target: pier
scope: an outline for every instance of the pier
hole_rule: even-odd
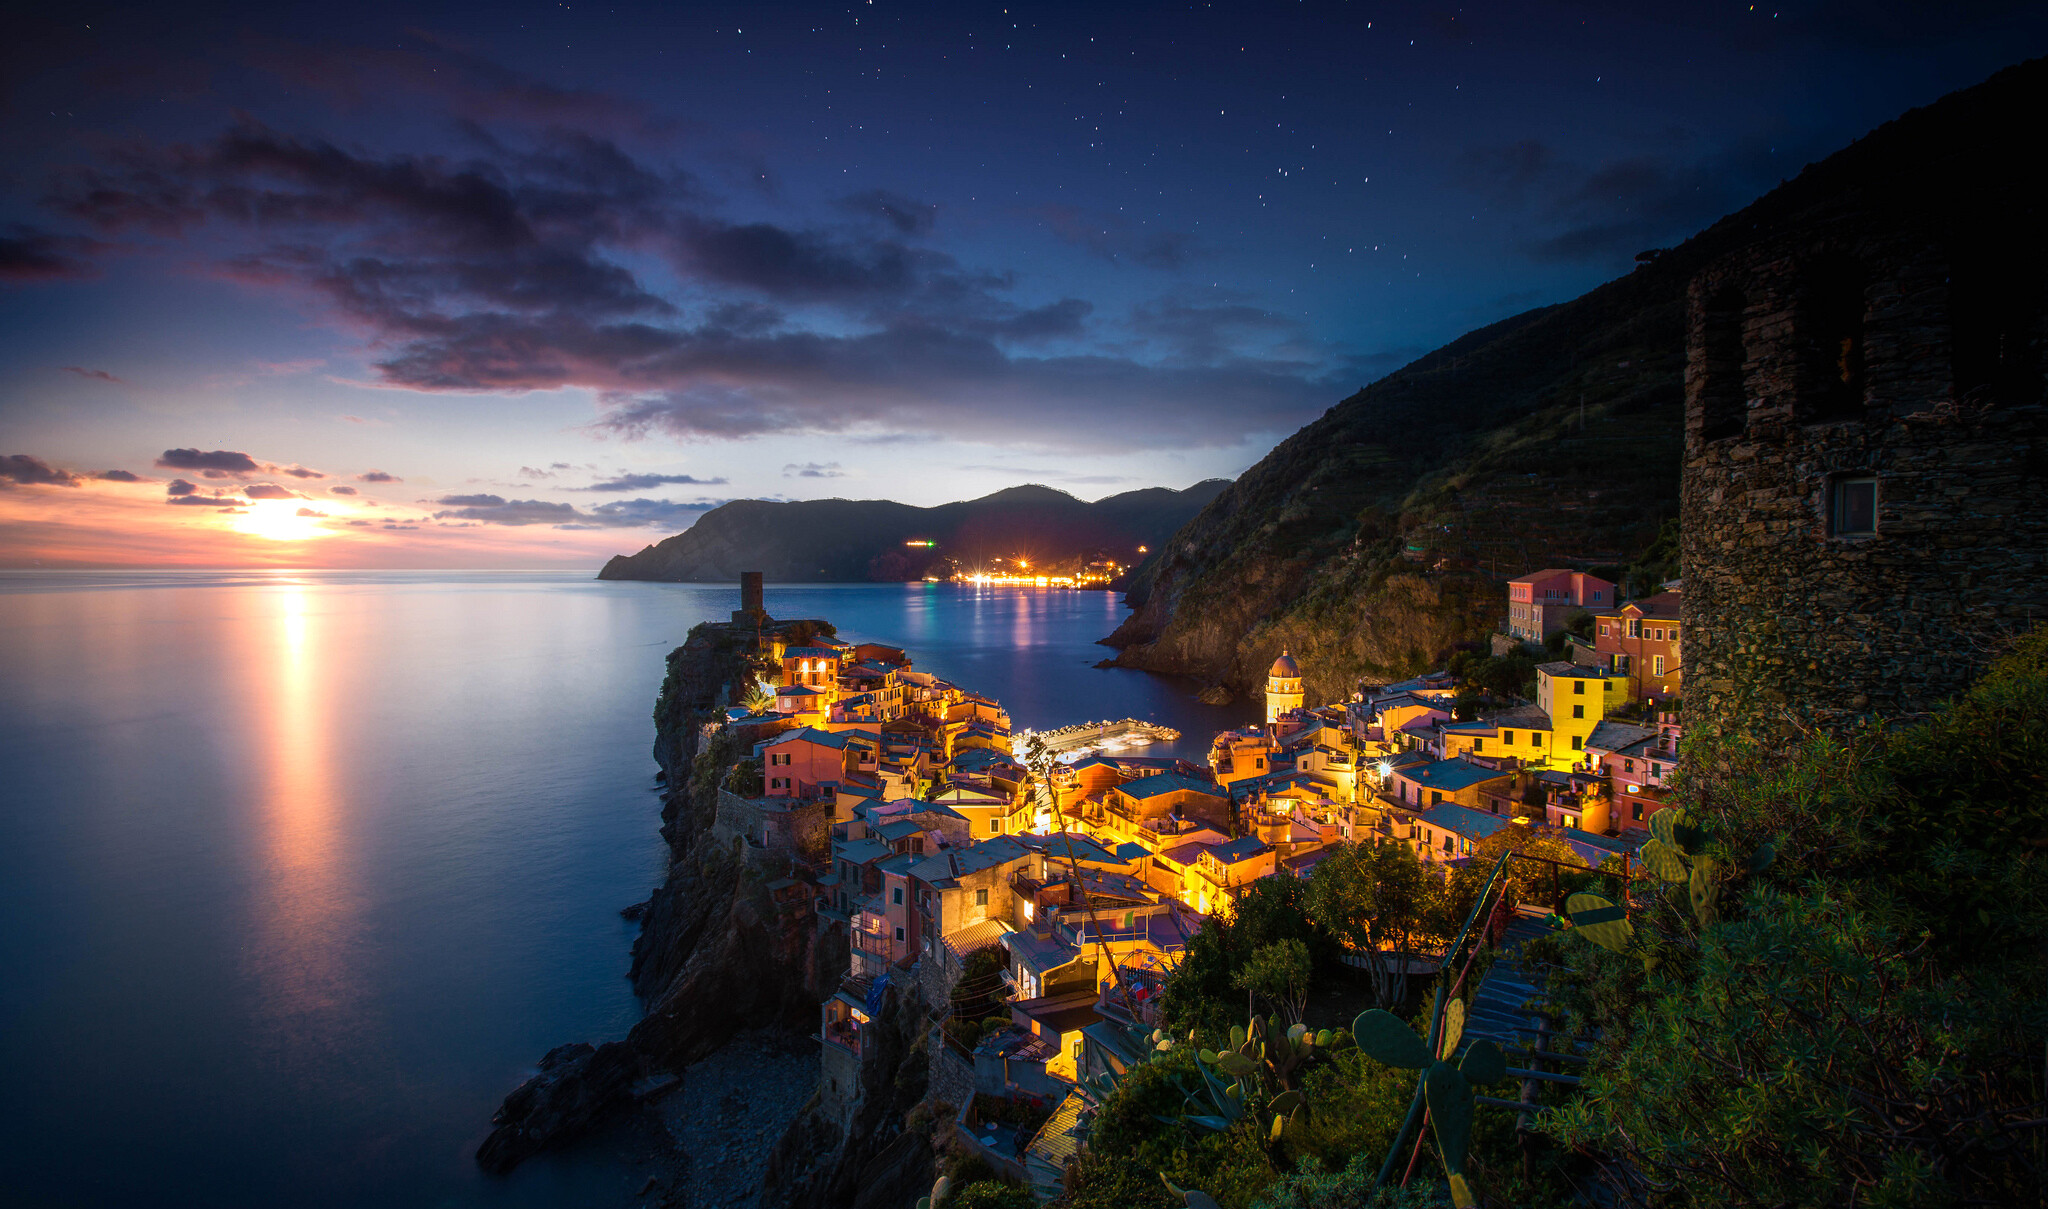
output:
[[[1107,752],[1159,742],[1169,742],[1181,738],[1181,732],[1168,726],[1127,717],[1121,720],[1079,723],[1040,733],[1047,749],[1056,755],[1093,751]]]

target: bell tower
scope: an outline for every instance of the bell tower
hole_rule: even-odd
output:
[[[1266,721],[1270,723],[1277,721],[1283,713],[1302,706],[1304,698],[1300,669],[1295,660],[1284,650],[1271,666],[1265,691]]]

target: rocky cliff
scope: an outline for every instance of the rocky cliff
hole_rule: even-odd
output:
[[[601,579],[724,582],[736,580],[741,569],[763,571],[770,582],[911,581],[956,563],[965,568],[1023,553],[1039,564],[1054,565],[1103,554],[1129,564],[1139,546],[1152,546],[1168,537],[1223,489],[1225,480],[1209,480],[1180,491],[1157,488],[1126,492],[1089,503],[1048,487],[1027,484],[975,499],[926,509],[884,500],[734,501],[706,514],[689,529],[630,556],[614,556],[599,573]],[[929,546],[906,547],[912,540],[935,543]]]
[[[1138,569],[1130,596],[1139,609],[1108,641],[1122,666],[1190,674],[1242,690],[1256,686],[1283,645],[1300,657],[1312,698],[1346,694],[1359,676],[1390,677],[1422,670],[1458,642],[1480,639],[1505,613],[1502,580],[1545,565],[1620,566],[1642,551],[1677,508],[1683,445],[1686,290],[1701,269],[1831,199],[1886,196],[1920,185],[1940,193],[1958,176],[1955,156],[2018,156],[2006,130],[2027,109],[2014,101],[2043,70],[2036,62],[1881,128],[1675,248],[1643,253],[1637,270],[1571,301],[1518,315],[1468,334],[1360,391],[1290,437],[1224,491]]]
[[[647,1011],[623,1041],[558,1047],[542,1060],[540,1073],[507,1098],[477,1159],[490,1170],[507,1170],[537,1151],[571,1140],[641,1096],[673,1084],[667,1077],[704,1058],[743,1030],[780,1026],[807,1033],[817,1026],[817,1005],[835,986],[849,959],[844,933],[819,931],[810,901],[777,902],[765,886],[772,874],[713,840],[718,784],[731,762],[745,755],[717,725],[720,710],[754,675],[750,640],[723,623],[699,625],[668,658],[668,671],[655,710],[654,756],[667,782],[661,826],[672,857],[666,879],[643,908],[642,931],[634,946],[631,977]]]

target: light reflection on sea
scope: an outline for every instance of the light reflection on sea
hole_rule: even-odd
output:
[[[616,915],[658,881],[663,864],[648,752],[663,655],[697,620],[724,616],[737,604],[732,586],[601,583],[563,574],[559,573],[0,572],[0,1036],[9,1041],[10,1095],[0,1098],[0,1173],[9,1203],[85,1205],[627,1205],[638,1189],[595,1160],[543,1158],[501,1182],[480,1177],[469,1157],[500,1097],[555,1043],[622,1036],[639,1014],[624,977],[633,929]],[[1110,593],[920,585],[769,586],[772,613],[831,618],[844,636],[907,645],[922,668],[1001,698],[1021,727],[1136,715],[1186,731],[1170,749],[1199,759],[1211,731],[1244,721],[1249,710],[1202,707],[1181,682],[1090,667],[1124,610]]]

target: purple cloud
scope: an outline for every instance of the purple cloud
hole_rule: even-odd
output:
[[[79,475],[54,467],[35,456],[20,454],[0,455],[0,489],[10,484],[74,487],[79,486],[81,482]]]
[[[252,500],[271,500],[306,499],[304,495],[280,485],[269,483],[259,483],[244,488],[242,493]]]
[[[90,369],[78,366],[62,366],[63,370],[86,378],[111,383],[123,383],[124,380],[104,370]]]
[[[404,481],[398,477],[379,470],[373,470],[356,475],[357,481],[369,483],[395,483]]]
[[[592,492],[619,492],[645,490],[666,485],[722,485],[728,482],[726,477],[700,478],[685,474],[674,475],[625,473],[613,478],[592,483],[586,486],[565,488],[566,490]]]
[[[344,485],[338,485],[327,488],[331,494],[343,496],[355,496],[359,494],[356,488]]]
[[[175,448],[166,450],[156,461],[156,465],[163,468],[195,471],[208,478],[238,477],[260,473],[262,466],[244,452],[223,450],[201,451],[195,448]]]

